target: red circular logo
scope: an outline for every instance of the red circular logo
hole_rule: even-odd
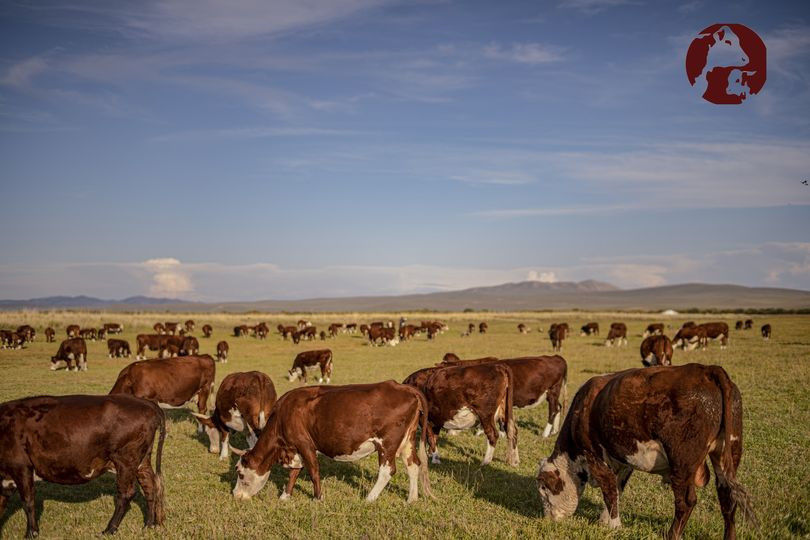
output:
[[[763,88],[766,78],[766,47],[760,37],[752,30],[742,24],[722,24],[718,23],[705,28],[691,43],[686,56],[686,70],[689,83],[700,90],[704,99],[714,104],[738,104],[743,102],[749,94],[756,94]]]

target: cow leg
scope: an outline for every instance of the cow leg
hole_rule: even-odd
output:
[[[219,460],[227,460],[230,454],[229,440],[230,432],[229,430],[224,432],[220,431],[220,451]]]
[[[420,460],[417,453],[417,433],[415,427],[411,432],[406,434],[402,447],[401,456],[407,472],[409,480],[409,492],[407,500],[408,504],[418,499],[418,480],[420,469]]]
[[[135,494],[135,490],[136,472],[131,470],[129,466],[119,463],[115,463],[117,474],[117,493],[115,497],[115,511],[106,528],[101,534],[115,534],[124,516],[128,510],[131,501]]]
[[[26,538],[33,538],[38,536],[39,532],[36,516],[35,505],[34,474],[32,469],[20,471],[21,474],[13,478],[18,490],[23,503],[27,519]]]
[[[428,439],[431,455],[431,463],[436,464],[440,464],[441,462],[439,456],[437,445],[437,441],[438,433],[440,428],[436,429],[438,428],[431,426],[428,432]]]
[[[487,445],[484,458],[482,462],[481,466],[486,466],[491,462],[494,456],[495,448],[498,438],[497,420],[493,416],[481,422],[482,428],[487,440]],[[475,411],[479,419],[485,418]]]
[[[323,494],[321,488],[319,465],[316,454],[314,449],[307,449],[304,451],[300,451],[303,462],[309,473],[313,484],[313,493],[316,500],[323,500]]]
[[[561,413],[561,405],[559,401],[559,388],[551,387],[546,394],[546,398],[548,405],[548,420],[543,432],[543,439],[559,431],[559,417]]]
[[[377,449],[379,458],[378,479],[366,498],[367,502],[372,502],[376,500],[389,482],[392,475],[395,471],[395,459],[394,452],[389,453],[382,447],[378,445]],[[389,455],[392,459],[389,463]]]
[[[682,474],[672,475],[672,487],[674,495],[675,511],[674,519],[666,537],[669,540],[676,540],[682,537],[683,531],[695,505],[697,500],[694,479],[695,475],[694,471],[685,478]]]
[[[607,525],[611,528],[621,528],[621,523],[619,515],[618,502],[619,492],[617,476],[605,463],[594,459],[588,459],[589,470],[592,476],[602,491],[605,508],[600,518],[601,522]]]
[[[290,497],[295,484],[298,477],[301,471],[301,468],[294,468],[290,469],[289,476],[287,484],[285,488],[282,492],[279,498],[281,500],[288,500]]]
[[[155,474],[153,470],[148,456],[140,465],[137,472],[137,479],[145,498],[147,502],[147,514],[145,517],[145,527],[154,527],[156,524],[156,493]]]

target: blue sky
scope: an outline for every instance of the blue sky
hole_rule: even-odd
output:
[[[229,300],[423,292],[530,279],[563,280],[599,279],[627,288],[693,281],[810,289],[810,187],[800,184],[810,176],[810,8],[807,2],[666,2],[610,0],[561,0],[553,2],[487,2],[348,0],[270,1],[150,0],[142,2],[0,2],[0,183],[4,202],[0,222],[7,240],[0,256],[0,298],[77,294],[111,297],[146,294],[204,300]],[[685,78],[684,59],[689,43],[701,29],[719,21],[745,24],[760,34],[768,49],[768,80],[762,92],[738,106],[715,106],[701,99]]]

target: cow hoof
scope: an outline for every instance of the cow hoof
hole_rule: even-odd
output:
[[[284,501],[288,500],[290,499],[290,495],[287,493],[283,491],[279,497],[279,500]]]
[[[34,538],[38,537],[39,533],[38,531],[34,530],[27,530],[26,533],[25,537],[28,538]]]
[[[117,528],[109,527],[103,531],[102,532],[101,534],[104,535],[113,535],[117,532]]]

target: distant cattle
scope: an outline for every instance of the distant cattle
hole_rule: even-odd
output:
[[[368,330],[368,340],[371,345],[382,345],[387,344],[392,346],[398,344],[398,340],[396,337],[395,329],[392,327],[373,327]]]
[[[488,324],[485,322],[481,322],[478,327],[479,331],[479,333],[483,334],[487,332],[488,328]]]
[[[229,353],[229,344],[224,340],[217,343],[216,350],[216,357],[218,361],[225,363],[227,362]]]
[[[97,338],[97,333],[96,329],[92,328],[84,328],[79,331],[79,336],[86,340],[91,341],[95,341]]]
[[[153,329],[156,334],[165,334],[166,330],[163,324],[159,322],[153,325]]]
[[[609,332],[605,341],[605,346],[609,347],[613,345],[619,346],[628,344],[627,337],[627,328],[625,323],[615,322],[611,324]]]
[[[582,326],[580,336],[584,337],[586,336],[599,335],[599,324],[596,322],[589,322]]]
[[[498,362],[430,368],[425,383],[418,387],[419,371],[406,378],[405,384],[412,384],[422,391],[428,402],[428,423],[431,430],[429,439],[434,463],[439,463],[439,457],[436,438],[442,429],[455,430],[467,430],[480,423],[486,437],[487,447],[481,466],[488,465],[492,460],[501,428],[508,435],[507,462],[514,467],[520,462],[517,447],[517,430],[514,418],[513,401],[515,392],[514,377],[509,367]]]
[[[96,331],[97,339],[102,340],[102,341],[107,339],[107,333],[105,328],[101,327]]]
[[[155,402],[164,408],[178,408],[190,401],[196,401],[198,413],[206,413],[208,396],[213,389],[215,374],[215,360],[209,355],[189,356],[165,359],[145,360],[133,362],[121,370],[114,385],[109,394],[128,394]]]
[[[302,319],[297,322],[298,330],[302,330],[312,325],[309,321]]]
[[[320,340],[322,341],[326,341],[327,337],[327,335],[325,331],[320,331],[319,336]]]
[[[743,330],[744,324],[742,320],[737,320],[735,323],[735,330]]]
[[[562,323],[558,323],[557,326],[563,328],[564,332],[564,337],[567,338],[570,332],[569,326],[568,323],[564,322]]]
[[[683,323],[682,328],[686,328],[693,327],[697,326],[695,322],[693,321],[688,321]]]
[[[259,435],[270,417],[271,410],[276,400],[276,392],[271,379],[265,374],[257,371],[232,373],[225,377],[217,390],[215,408],[210,416],[198,413],[192,413],[200,422],[209,438],[209,452],[220,454],[220,459],[227,459],[229,455],[229,441],[230,431],[245,432],[249,447],[253,448]]]
[[[191,333],[194,331],[195,327],[195,321],[190,319],[184,322],[184,328],[186,332],[187,333]]]
[[[107,342],[108,350],[108,354],[109,358],[114,358],[129,357],[131,354],[130,346],[128,342],[122,339],[118,339],[110,338]]]
[[[338,334],[343,325],[338,323],[333,323],[328,326],[328,332],[330,337],[336,337]]]
[[[354,333],[357,331],[358,325],[355,323],[350,323],[345,325],[345,329],[347,333]]]
[[[671,340],[665,335],[651,335],[644,339],[640,347],[640,352],[643,365],[648,367],[657,365],[670,366],[673,354],[673,349]]]
[[[366,336],[370,327],[370,326],[366,324],[361,324],[359,328],[362,335]]]
[[[24,337],[16,332],[14,332],[7,330],[0,330],[0,341],[2,341],[2,347],[5,348],[19,349],[23,347],[25,341]]]
[[[735,538],[734,514],[737,507],[742,509],[748,519],[754,519],[749,497],[736,478],[742,452],[743,411],[740,391],[721,367],[688,364],[680,366],[633,369],[591,378],[579,390],[575,396],[551,455],[541,461],[537,477],[537,485],[545,516],[557,521],[574,514],[585,486],[590,483],[601,489],[605,506],[600,520],[612,528],[620,528],[619,499],[634,469],[658,475],[673,488],[676,515],[665,537],[679,540],[697,500],[695,488],[705,486],[711,478],[706,459],[710,458],[714,470],[719,501],[725,524],[725,539]]]
[[[46,327],[44,331],[45,338],[47,343],[55,342],[55,330],[50,327]]]
[[[180,355],[197,355],[199,352],[200,346],[198,341],[196,337],[190,336],[185,336],[182,340],[180,347]]]
[[[285,340],[292,335],[297,332],[297,327],[293,326],[288,326],[278,325],[277,329],[282,336]]]
[[[326,381],[326,385],[330,383],[332,372],[332,351],[327,349],[300,352],[295,358],[292,367],[288,372],[288,381],[292,382],[299,379],[306,384],[309,371],[318,370],[320,371],[319,383]]]
[[[706,331],[705,327],[693,325],[694,326],[685,326],[680,329],[672,339],[672,343],[674,347],[680,347],[684,350],[692,350],[698,347],[704,348],[706,341]]]
[[[33,538],[39,535],[34,490],[35,480],[68,485],[83,484],[109,471],[116,474],[115,512],[102,534],[115,534],[136,493],[135,482],[139,483],[146,502],[145,523],[148,528],[164,522],[164,491],[161,470],[162,451],[166,433],[164,413],[152,403],[130,396],[103,396],[73,395],[30,397],[0,404],[0,476],[2,483],[0,494],[0,517],[2,519],[8,497],[16,488],[20,493],[27,519],[26,538]],[[159,430],[155,469],[151,465],[152,445]],[[54,531],[53,536],[68,536],[62,523]]]
[[[562,348],[562,344],[565,338],[567,333],[565,328],[561,325],[556,324],[552,324],[548,332],[549,338],[552,344],[553,350],[556,352],[560,352]]]
[[[26,342],[31,342],[35,341],[36,335],[36,330],[31,326],[26,324],[20,326],[16,329],[16,333],[22,336]]]
[[[233,336],[236,337],[245,337],[249,335],[250,331],[248,326],[246,325],[238,325],[240,326],[235,326],[233,330]]]
[[[405,341],[410,339],[416,336],[420,329],[421,328],[411,324],[407,324],[400,327],[399,332],[399,337],[401,341]]]
[[[525,324],[521,323],[520,322],[517,326],[518,331],[520,334],[524,334],[528,333],[528,328]]]
[[[665,327],[663,323],[650,323],[646,328],[642,335],[643,339],[649,336],[660,335],[664,334]]]
[[[747,330],[752,329],[753,327],[753,320],[751,319],[746,319],[744,322],[744,329]]]
[[[308,326],[293,333],[293,341],[296,343],[303,339],[306,340],[315,340],[317,336],[317,327],[313,326]]]
[[[172,358],[177,357],[181,355],[181,350],[179,345],[175,343],[171,342],[166,342],[161,348],[158,355],[159,358]]]
[[[121,334],[124,330],[124,326],[118,323],[104,323],[103,326],[107,334]]]
[[[66,334],[68,338],[79,337],[80,327],[77,325],[68,325],[66,328]]]
[[[238,499],[247,499],[257,494],[269,479],[271,467],[277,463],[290,470],[288,482],[281,495],[282,500],[289,498],[302,468],[306,467],[313,484],[313,495],[318,501],[322,499],[318,454],[324,455],[337,461],[357,461],[377,451],[379,462],[378,477],[366,500],[375,501],[396,471],[396,458],[402,458],[410,481],[408,502],[418,499],[418,481],[422,483],[423,494],[432,497],[430,492],[425,445],[427,405],[421,393],[410,387],[389,381],[374,384],[362,384],[333,387],[323,386],[297,388],[286,393],[277,401],[272,413],[254,448],[242,454],[236,468],[238,478],[232,494]],[[416,441],[421,426],[421,437]]]
[[[254,326],[253,330],[255,335],[259,339],[265,339],[269,333],[269,328],[266,323],[262,322]]]
[[[771,331],[772,329],[770,324],[766,324],[761,327],[761,333],[762,337],[766,340],[770,339],[771,335]]]
[[[166,333],[174,335],[177,335],[181,328],[180,322],[164,322],[163,326],[164,326]]]
[[[60,361],[65,362],[67,370],[78,371],[87,371],[87,349],[85,340],[79,337],[64,340],[61,344],[56,354],[51,357],[51,370],[56,370]],[[71,367],[74,362],[75,366]]]
[[[446,327],[442,323],[435,321],[429,321],[424,328],[427,334],[427,339],[432,340],[438,335],[443,332]],[[420,326],[420,330],[424,327]]]
[[[723,349],[728,345],[729,331],[728,323],[722,322],[710,322],[701,324],[700,327],[705,329],[706,340],[704,342],[704,348],[709,340],[720,340],[720,348]]]
[[[476,329],[475,324],[473,323],[469,323],[468,326],[467,334],[470,335],[474,333]]]
[[[138,334],[136,337],[136,359],[146,359],[146,351],[149,350],[160,352],[162,348],[166,345],[168,336],[157,334]]]
[[[206,325],[203,325],[201,331],[202,329],[203,336],[206,338],[210,338],[212,334],[213,330],[212,326],[209,324],[205,324]]]

